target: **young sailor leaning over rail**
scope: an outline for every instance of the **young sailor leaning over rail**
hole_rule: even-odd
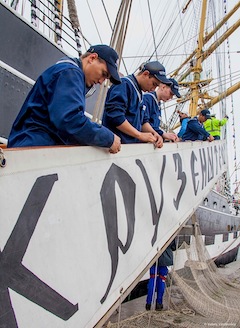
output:
[[[172,83],[171,87],[161,82],[159,86],[157,87],[155,91],[146,93],[143,96],[143,102],[145,107],[145,114],[147,117],[147,119],[155,131],[165,139],[171,140],[175,142],[179,140],[175,133],[167,133],[160,129],[161,119],[161,101],[165,102],[173,98],[174,94],[178,98],[182,97],[179,92],[179,87],[178,83],[175,79],[171,78],[169,79]]]
[[[103,116],[103,125],[107,127],[115,133],[121,138],[122,143],[130,143],[147,142],[154,143],[156,147],[161,148],[163,145],[163,139],[152,127],[149,123],[147,118],[144,114],[143,98],[142,91],[153,91],[162,83],[169,86],[169,91],[172,83],[166,76],[165,67],[157,61],[153,61],[144,64],[140,67],[140,71],[136,75],[132,74],[122,78],[122,83],[119,85],[112,85],[107,94]]]
[[[102,84],[104,80],[109,78],[113,84],[120,84],[121,80],[118,74],[118,55],[114,49],[106,45],[97,45],[92,47],[79,59],[66,57],[62,59],[42,73],[28,95],[14,123],[8,141],[8,147],[46,146],[57,145],[87,145],[103,147],[107,147],[111,153],[116,153],[120,151],[121,145],[120,138],[105,127],[92,122],[84,115],[85,107],[85,96],[88,90],[95,84]]]

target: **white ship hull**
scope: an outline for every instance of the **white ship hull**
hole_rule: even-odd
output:
[[[105,314],[116,306],[134,286],[151,264],[156,256],[178,232],[187,219],[201,203],[226,167],[225,160],[225,142],[210,143],[195,143],[166,144],[162,150],[154,149],[151,144],[133,145],[125,145],[119,154],[113,156],[104,150],[91,147],[53,147],[49,148],[5,150],[6,166],[0,169],[0,192],[1,226],[0,236],[2,287],[4,291],[1,302],[6,305],[1,314],[1,323],[21,328],[30,327],[34,317],[34,327],[93,327],[104,320]]]

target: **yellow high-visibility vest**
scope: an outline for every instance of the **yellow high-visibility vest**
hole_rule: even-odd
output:
[[[221,130],[221,126],[225,125],[228,119],[226,118],[222,118],[224,119],[220,120],[214,117],[211,118],[206,120],[203,124],[206,131],[213,136],[219,136],[220,138]]]

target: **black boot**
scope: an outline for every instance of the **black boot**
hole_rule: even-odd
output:
[[[151,310],[151,304],[146,304],[145,308],[146,308],[147,311]]]
[[[157,303],[156,304],[155,310],[157,311],[161,311],[163,308],[163,304]]]

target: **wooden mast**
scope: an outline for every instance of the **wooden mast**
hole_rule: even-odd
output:
[[[204,105],[209,108],[219,102],[222,98],[227,96],[231,94],[240,88],[239,83],[228,89],[223,93],[214,98],[209,96],[207,93],[201,93],[199,88],[210,83],[212,79],[201,80],[200,75],[202,71],[202,62],[209,57],[210,54],[220,46],[240,25],[240,19],[232,26],[206,50],[203,52],[203,47],[234,13],[239,9],[240,5],[240,1],[236,4],[232,10],[226,15],[224,17],[211,32],[204,36],[204,29],[206,18],[207,0],[203,0],[202,4],[202,8],[200,25],[198,39],[198,46],[172,75],[172,76],[176,76],[182,68],[190,61],[190,68],[177,80],[183,85],[191,90],[190,96],[185,99],[190,101],[189,110],[189,115],[192,117],[198,114],[199,110],[203,109],[203,105],[198,104],[199,99],[210,99],[210,101]],[[193,73],[193,81],[189,82],[185,82],[184,79],[191,73]]]
[[[202,4],[202,8],[200,26],[198,38],[198,46],[196,52],[195,58],[191,61],[191,72],[193,72],[193,80],[192,82],[188,84],[188,86],[191,90],[191,95],[189,109],[189,115],[192,117],[196,115],[197,113],[197,109],[199,97],[199,85],[202,83],[200,75],[202,71],[202,49],[204,44],[203,39],[204,41],[204,29],[206,17],[207,0],[203,0]]]

